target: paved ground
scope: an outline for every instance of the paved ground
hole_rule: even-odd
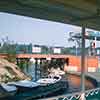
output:
[[[97,72],[93,73],[86,73],[86,75],[96,80],[98,84],[98,87],[100,87],[100,72]]]
[[[99,82],[100,82],[100,72],[97,72],[93,73],[87,73],[85,74],[95,79]]]
[[[86,71],[85,76],[91,78],[91,80],[93,80],[97,82],[98,83],[98,87],[100,87],[100,72],[95,72],[87,73]],[[70,74],[72,74],[80,76],[82,74],[79,72],[70,72]]]

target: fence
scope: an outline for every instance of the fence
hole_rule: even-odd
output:
[[[75,92],[77,93],[67,94],[58,96],[46,98],[40,99],[38,100],[80,100],[81,94],[83,93],[79,92]],[[92,97],[90,96],[98,95],[100,92],[100,88],[95,88],[97,89],[86,90],[85,93],[85,98]]]

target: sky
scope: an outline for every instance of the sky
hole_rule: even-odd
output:
[[[80,32],[82,28],[66,24],[55,22],[48,21],[46,20],[42,20],[34,18],[22,16],[12,14],[4,13],[0,13],[0,42],[1,40],[1,39],[6,37],[7,35],[10,41],[11,40],[15,42],[21,43],[25,44],[23,43],[30,44],[28,43],[37,44],[51,46],[62,46],[67,47],[65,46],[69,47],[73,45],[76,45],[71,43],[68,40],[69,36],[68,33],[71,32]]]

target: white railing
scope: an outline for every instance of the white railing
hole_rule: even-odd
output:
[[[40,99],[38,100],[74,100],[72,99],[80,100],[81,94],[83,93],[79,92],[75,92],[77,93],[67,94],[58,96],[46,98]],[[86,99],[88,97],[90,97],[94,95],[98,95],[96,94],[100,93],[100,88],[96,88],[96,89],[87,90],[85,91],[85,95]]]

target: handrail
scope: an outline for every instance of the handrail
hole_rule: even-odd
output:
[[[77,93],[66,94],[58,96],[51,97],[40,99],[37,100],[59,100],[59,98],[62,98],[62,100],[72,100],[73,98],[80,99],[80,97],[82,93],[83,92],[75,92]],[[100,89],[100,88],[96,88],[94,89],[86,90],[85,93],[85,97],[92,96],[93,95],[97,95],[99,93]]]

